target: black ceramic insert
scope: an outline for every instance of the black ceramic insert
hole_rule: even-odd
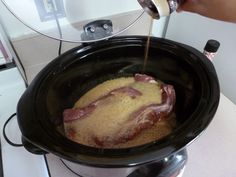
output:
[[[24,139],[26,148],[32,152],[49,152],[76,163],[93,166],[106,167],[124,167],[138,165],[154,161],[159,161],[184,148],[198,136],[210,123],[216,111],[219,101],[219,86],[217,76],[214,68],[211,62],[200,52],[189,46],[165,39],[153,38],[151,40],[149,57],[145,73],[174,86],[177,96],[175,109],[179,125],[173,133],[158,141],[132,148],[122,149],[99,149],[86,146],[70,141],[63,135],[62,122],[62,113],[65,108],[70,108],[84,93],[98,84],[106,80],[123,76],[131,76],[142,71],[144,53],[147,37],[137,36],[130,36],[126,37],[119,37],[85,46],[80,46],[71,50],[60,56],[47,65],[36,77],[27,89],[19,101],[17,109],[18,122]],[[32,146],[26,146],[30,143]]]

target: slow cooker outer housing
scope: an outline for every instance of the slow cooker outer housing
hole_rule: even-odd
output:
[[[174,132],[158,141],[136,147],[124,149],[99,149],[86,146],[73,142],[68,139],[59,131],[57,127],[62,125],[62,113],[64,109],[72,107],[76,100],[87,91],[96,85],[108,79],[124,76],[130,76],[136,73],[142,72],[144,53],[147,37],[143,36],[128,36],[112,38],[108,40],[88,45],[82,45],[71,50],[58,57],[47,65],[35,78],[22,96],[17,107],[17,112],[18,122],[26,148],[32,152],[47,152],[52,153],[60,157],[76,163],[92,166],[103,167],[123,167],[134,166],[160,160],[183,149],[203,132],[211,121],[218,107],[220,94],[218,79],[214,68],[211,62],[199,51],[189,46],[165,39],[151,37],[149,58],[145,73],[153,76],[158,79],[175,87],[176,93],[176,105],[175,110],[179,124]]]

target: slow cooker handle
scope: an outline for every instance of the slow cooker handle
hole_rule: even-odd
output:
[[[107,37],[112,36],[113,28],[113,24],[111,20],[104,19],[102,20],[96,20],[89,23],[85,25],[84,25],[83,29],[84,31],[81,35],[82,42],[83,41],[94,41],[94,43],[98,41],[97,40],[104,38],[109,38]],[[91,44],[89,43],[82,43],[84,46]]]
[[[22,136],[22,143],[26,150],[30,152],[31,153],[38,155],[44,155],[48,153],[48,152],[45,151],[37,147],[28,141]]]

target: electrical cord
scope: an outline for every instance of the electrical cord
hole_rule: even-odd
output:
[[[51,176],[50,170],[47,158],[47,157],[44,153],[43,157],[44,155],[44,159],[46,166],[48,174],[48,177],[52,177]]]
[[[22,62],[19,58],[18,56],[18,60],[19,64],[22,69],[25,80],[25,84],[27,88],[28,86],[28,79],[25,68],[24,67]]]
[[[22,144],[13,143],[7,136],[6,133],[6,128],[8,124],[16,115],[16,113],[14,113],[8,118],[4,124],[3,129],[3,136],[4,138],[7,142],[9,144],[12,146],[17,147],[21,147],[24,145]],[[62,32],[61,29],[58,18],[56,14],[54,3],[50,0],[53,8],[53,12],[56,22],[59,34],[61,39],[62,39]],[[23,71],[23,73],[25,77],[26,81],[25,84],[27,88],[28,86],[28,81],[25,68],[24,67],[21,61],[22,60],[18,60],[21,67]],[[49,177],[51,177],[51,174],[48,161],[46,155],[42,155],[44,156],[44,160],[46,165],[48,176]],[[58,50],[58,55],[60,56],[62,52],[62,40],[61,40],[60,40]],[[61,161],[71,172],[80,177],[84,177],[75,172],[71,169],[60,159]]]
[[[56,10],[54,9],[56,9],[53,1],[51,0],[50,1],[50,2],[52,6],[52,10],[54,17],[56,21],[58,31],[60,39],[58,53],[59,57],[61,55],[62,45],[62,39],[61,41],[62,37],[62,32],[60,24],[58,17],[56,13]]]
[[[58,56],[62,55],[61,54],[62,48],[62,40],[60,40],[59,45],[58,52]]]
[[[6,127],[8,123],[12,120],[12,118],[16,116],[16,113],[15,113],[11,115],[4,124],[3,129],[3,136],[4,138],[7,142],[9,144],[12,146],[17,147],[21,147],[24,145],[22,144],[13,143],[7,136],[6,133]]]
[[[15,113],[11,115],[4,124],[3,129],[3,135],[8,144],[12,145],[11,146],[17,147],[21,147],[24,145],[22,144],[18,144],[14,143],[10,140],[9,139],[6,134],[6,127],[11,120],[16,116],[16,113]],[[48,176],[48,177],[52,177],[50,171],[48,161],[46,155],[42,155],[44,156],[44,160],[46,165]]]
[[[68,166],[61,158],[60,160],[65,167],[71,172],[79,177],[84,177],[75,172],[69,167]]]
[[[54,15],[56,22],[60,38],[60,39],[62,39],[62,32],[58,18],[56,12],[54,2],[51,0],[50,1],[50,2],[52,6],[53,15]],[[47,158],[47,157],[45,154],[44,157],[45,163],[47,168],[48,176],[51,177],[51,174],[48,161]],[[61,40],[59,42],[58,52],[58,56],[60,56],[62,51],[62,40]]]

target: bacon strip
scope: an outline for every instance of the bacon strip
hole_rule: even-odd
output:
[[[117,93],[121,93],[126,94],[132,98],[134,98],[138,96],[141,96],[142,94],[141,92],[131,87],[123,87],[115,89],[109,93],[111,94],[109,95],[115,95]]]
[[[131,114],[129,118],[122,128],[115,134],[110,136],[100,137],[94,136],[93,139],[96,144],[101,147],[110,147],[117,144],[127,142],[128,140],[132,140],[132,139],[143,131],[151,127],[157,122],[164,118],[170,114],[174,106],[175,102],[175,93],[174,88],[170,85],[162,85],[162,103],[160,104],[152,104],[141,108],[135,112]]]
[[[65,123],[69,122],[79,119],[84,118],[90,114],[96,109],[96,105],[91,104],[87,106],[82,108],[70,109],[65,109],[63,113],[63,118],[64,122],[67,122]]]
[[[88,105],[84,107],[80,108],[65,109],[63,113],[63,118],[65,123],[70,122],[79,119],[84,118],[91,114],[96,108],[100,103],[101,105],[103,101],[110,97],[116,95],[114,94],[121,93],[126,94],[132,98],[134,99],[135,98],[138,96],[141,96],[142,94],[141,92],[131,87],[122,87],[113,90],[108,93],[107,94],[100,97],[99,98]]]
[[[135,81],[139,82],[150,83],[157,83],[155,79],[153,77],[143,74],[135,74],[135,78],[134,76]]]

